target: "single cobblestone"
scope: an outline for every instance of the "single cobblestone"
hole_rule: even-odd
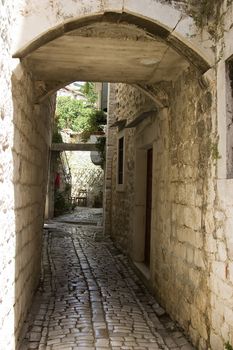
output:
[[[114,245],[108,237],[103,237],[101,229],[98,225],[101,220],[101,211],[88,209],[80,210],[76,213],[62,217],[46,226],[43,250],[43,264],[41,280],[41,285],[36,295],[35,301],[27,322],[28,329],[21,350],[39,349],[44,350],[102,350],[106,349],[117,350],[143,350],[182,349],[186,346],[193,349],[183,335],[170,319],[165,324],[161,323],[156,313],[161,316],[165,313],[137,276],[126,258]]]

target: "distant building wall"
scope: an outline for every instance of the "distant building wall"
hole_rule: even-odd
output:
[[[102,206],[103,202],[103,185],[104,173],[102,168],[98,165],[93,164],[91,160],[91,156],[90,152],[86,151],[82,152],[78,151],[76,152],[68,152],[68,158],[71,170],[72,178],[72,196],[75,197],[79,195],[79,190],[83,189],[87,189],[87,206],[91,207],[96,206]]]

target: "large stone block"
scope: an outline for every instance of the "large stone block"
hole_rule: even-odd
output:
[[[227,267],[225,263],[220,261],[214,261],[212,264],[212,266],[213,274],[217,276],[219,278],[223,280],[225,280],[226,277]]]
[[[212,331],[211,330],[210,337],[210,345],[212,350],[216,350],[223,349],[224,345],[223,339],[218,335]]]
[[[202,213],[200,208],[194,207],[185,207],[184,210],[184,225],[198,231],[200,231],[201,227],[201,221]]]

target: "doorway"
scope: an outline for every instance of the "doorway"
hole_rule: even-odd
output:
[[[152,188],[153,168],[153,149],[151,148],[147,150],[147,164],[146,185],[146,210],[145,231],[145,240],[144,261],[145,263],[149,268],[150,264],[150,259],[151,239],[151,228],[152,198]]]

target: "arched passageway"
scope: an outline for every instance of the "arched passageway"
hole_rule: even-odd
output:
[[[64,85],[75,80],[117,82],[145,85],[152,85],[164,81],[175,81],[182,71],[190,64],[196,67],[203,75],[211,66],[211,61],[202,56],[195,46],[191,47],[185,38],[179,37],[174,29],[151,20],[129,12],[108,12],[67,21],[42,34],[27,45],[14,54],[14,58],[20,58],[28,70],[33,73],[34,79],[44,82],[44,86],[40,85],[39,100]]]
[[[51,117],[54,111],[54,100],[53,93],[62,86],[76,80],[121,83],[118,87],[113,85],[112,92],[117,96],[109,106],[109,124],[122,118],[120,107],[120,101],[124,103],[124,112],[128,119],[137,119],[136,126],[146,130],[144,134],[136,134],[135,139],[137,143],[136,162],[128,162],[128,169],[137,175],[135,179],[135,212],[131,211],[131,216],[136,213],[136,219],[131,222],[133,238],[128,236],[128,249],[132,248],[133,260],[141,262],[140,244],[144,244],[139,232],[137,219],[141,217],[145,206],[144,192],[140,188],[141,177],[140,168],[145,168],[145,151],[156,146],[159,151],[159,132],[164,128],[160,139],[167,143],[170,133],[163,134],[164,130],[177,130],[176,121],[172,120],[176,113],[175,105],[181,102],[182,84],[186,82],[187,92],[186,103],[190,97],[191,110],[195,117],[197,102],[193,101],[195,93],[209,119],[211,104],[208,100],[210,96],[208,82],[202,77],[213,65],[213,56],[206,43],[201,42],[198,34],[194,37],[185,34],[193,21],[186,15],[171,6],[162,4],[158,1],[148,1],[143,8],[132,1],[125,1],[117,10],[109,4],[105,7],[100,0],[98,9],[91,5],[84,10],[85,6],[78,12],[67,14],[60,12],[57,17],[51,15],[50,24],[47,17],[40,23],[40,17],[44,10],[39,3],[37,10],[31,9],[21,33],[21,42],[25,44],[16,51],[13,58],[19,58],[21,62],[20,67],[16,68],[12,80],[12,88],[14,97],[15,125],[19,124],[14,139],[16,153],[14,157],[15,175],[17,162],[21,162],[21,176],[15,192],[15,203],[21,211],[21,219],[16,215],[16,230],[22,231],[27,225],[27,219],[35,233],[23,242],[16,234],[16,275],[15,333],[18,335],[30,303],[31,298],[38,281],[40,254],[38,247],[41,243],[39,232],[43,221],[42,204],[39,217],[35,213],[45,198],[45,188],[51,125]],[[111,192],[115,185],[110,174],[112,167],[116,165],[116,147],[114,143],[118,136],[109,128],[107,150],[109,154],[106,169],[106,193]],[[190,324],[190,316],[178,311],[179,307],[172,307],[173,301],[166,306],[188,331]],[[161,296],[160,289],[161,281],[155,266],[151,270],[152,286],[164,304],[167,297]],[[176,152],[179,145],[187,144],[190,136],[188,130],[184,140],[181,136],[177,136],[169,150]],[[111,202],[112,211],[106,212],[108,229],[114,220],[110,219],[117,205]],[[18,139],[22,133],[27,143],[24,150],[18,150]],[[141,125],[137,124],[142,112],[150,112],[149,119],[140,119]],[[179,279],[176,285],[177,290],[176,297],[178,301],[182,288]],[[202,327],[205,321],[203,316],[194,328],[200,334],[198,327]],[[19,95],[23,93],[21,86],[22,83],[26,92],[23,105]],[[38,21],[38,25],[28,34],[32,21]],[[164,163],[160,175],[164,176],[168,164]],[[197,338],[206,341],[206,335],[199,334]],[[119,117],[113,110],[118,102]],[[188,268],[181,275],[181,279],[189,274]],[[38,180],[38,169],[41,169],[39,185],[35,186]],[[190,303],[186,298],[183,302],[183,309]],[[166,216],[168,220],[173,220],[171,211]],[[205,174],[199,172],[200,184]],[[152,209],[158,199],[154,194]],[[183,120],[189,113],[188,109],[182,115]],[[29,148],[31,152],[29,161],[26,155]],[[172,267],[169,273],[163,272],[167,281],[167,275],[172,273]],[[198,120],[193,123],[193,128],[200,124]],[[188,81],[189,73],[195,83]],[[178,99],[175,94],[174,85],[178,90]],[[206,281],[198,285],[206,288]],[[32,163],[30,174],[25,174]],[[24,199],[20,198],[22,192],[26,193]],[[152,223],[152,230],[156,231],[156,225]],[[36,191],[29,194],[33,185]],[[191,282],[187,295],[193,287]],[[132,109],[127,111],[127,102]],[[25,136],[25,127],[30,135]],[[205,304],[202,314],[208,309]],[[205,129],[206,134],[210,133],[211,124],[209,130]],[[204,269],[200,262],[198,269]],[[208,154],[203,163],[208,162]],[[195,210],[189,215],[197,215]],[[172,234],[167,242],[172,242]],[[157,220],[156,213],[152,220]],[[199,221],[195,230],[199,229]],[[162,258],[166,261],[166,253]],[[29,259],[24,258],[28,253]],[[40,164],[35,163],[40,159]],[[29,197],[33,198],[32,204]],[[34,220],[29,220],[30,215]],[[147,124],[150,119],[151,125]],[[168,284],[171,291],[172,286]]]

